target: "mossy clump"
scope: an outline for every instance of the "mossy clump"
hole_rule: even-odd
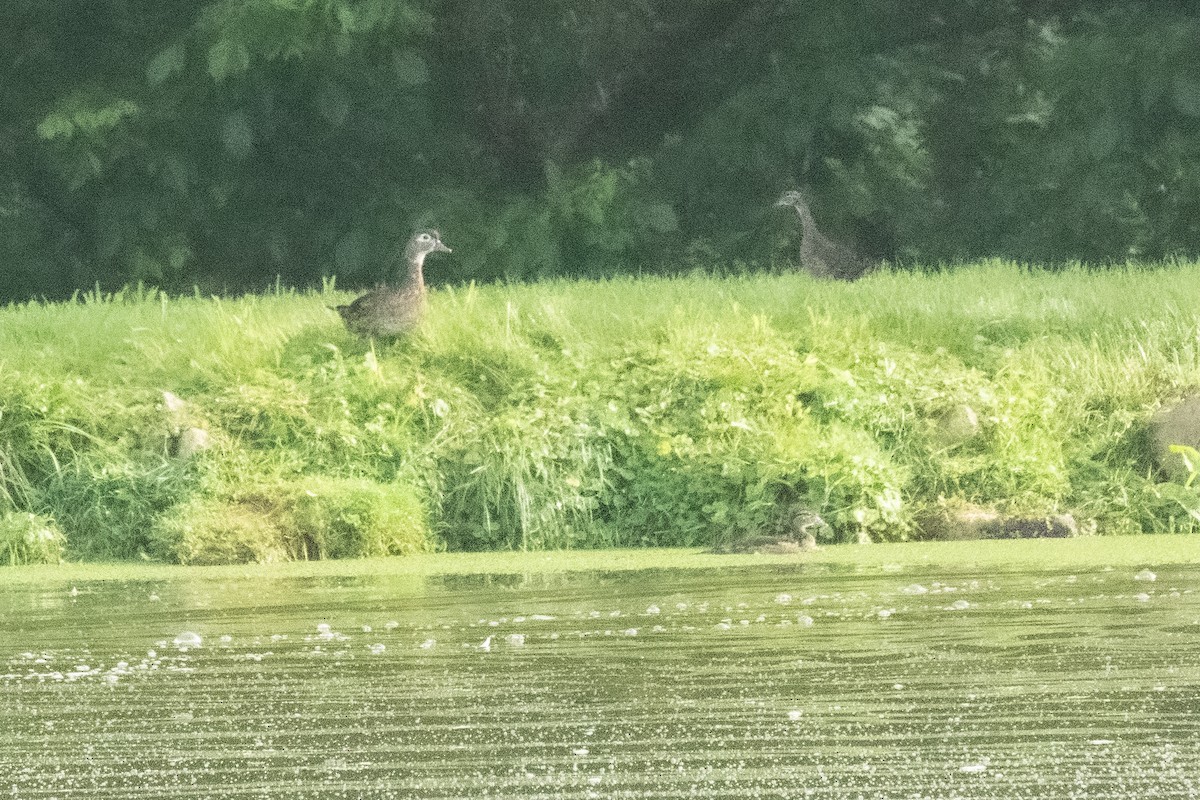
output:
[[[287,543],[288,535],[271,509],[251,503],[207,498],[197,498],[179,505],[158,520],[149,533],[151,555],[163,560],[185,564],[203,565],[233,563],[262,563],[287,560],[291,557]]]
[[[153,555],[164,560],[189,564],[238,563],[398,555],[433,550],[426,512],[417,492],[405,483],[382,484],[366,479],[349,479],[316,476],[287,481],[278,480],[241,488],[223,497],[197,498],[176,507],[158,521],[151,533]]]
[[[289,522],[288,531],[293,540],[294,556],[301,558],[347,558],[411,554],[434,549],[426,511],[417,491],[404,482],[379,483],[371,480],[315,476],[294,483],[280,498],[282,509]]]
[[[14,565],[43,564],[61,563],[66,547],[66,538],[50,516],[7,510],[1,510],[0,515],[0,564]]]

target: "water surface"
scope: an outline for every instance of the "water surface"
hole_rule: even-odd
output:
[[[438,574],[381,568],[356,574],[180,569],[80,580],[50,571],[0,583],[0,796],[19,798],[247,797],[252,798],[1193,798],[1200,794],[1200,564],[1089,560],[1076,569],[1063,565],[866,563],[721,558],[711,568]]]

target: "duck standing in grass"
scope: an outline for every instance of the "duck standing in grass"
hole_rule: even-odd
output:
[[[404,335],[416,327],[423,316],[426,304],[426,289],[423,277],[423,265],[426,255],[435,252],[453,252],[441,240],[437,230],[421,230],[414,234],[407,243],[405,253],[408,270],[406,277],[396,286],[383,285],[357,298],[352,304],[335,307],[350,332],[369,337],[392,338]]]
[[[803,233],[800,251],[802,266],[816,278],[833,278],[843,280],[854,280],[873,269],[875,264],[857,253],[852,249],[825,236],[818,229],[805,197],[799,191],[787,191],[780,197],[774,206],[794,208],[800,217]]]

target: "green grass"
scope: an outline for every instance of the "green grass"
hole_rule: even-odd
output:
[[[1200,264],[1107,271],[1030,272],[1010,264],[990,263],[938,274],[882,273],[854,284],[820,283],[801,275],[632,279],[438,290],[421,333],[396,344],[362,342],[345,332],[329,306],[347,300],[347,293],[280,293],[236,299],[173,298],[133,291],[69,305],[28,305],[0,310],[0,512],[65,538],[68,558],[146,558],[200,563],[398,554],[434,549],[472,550],[714,545],[740,534],[782,528],[797,503],[819,509],[839,541],[865,530],[882,540],[919,536],[913,520],[942,502],[974,502],[1034,515],[1068,510],[1103,533],[1193,531],[1200,498],[1192,487],[1166,483],[1153,472],[1144,441],[1146,419],[1159,407],[1200,387]],[[182,424],[207,428],[214,446],[189,462],[171,457],[172,432]],[[963,441],[946,441],[935,420],[965,403],[979,414],[980,430]],[[163,390],[189,403],[181,415],[163,410]]]

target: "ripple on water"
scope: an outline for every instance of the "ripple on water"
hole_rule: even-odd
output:
[[[83,583],[87,603],[40,616],[45,632],[19,639],[10,635],[12,614],[0,613],[0,686],[15,702],[0,702],[0,729],[17,734],[0,742],[0,763],[21,765],[4,776],[4,793],[15,798],[197,797],[230,794],[258,797],[596,798],[906,798],[917,797],[1010,798],[1196,796],[1200,759],[1193,718],[1194,687],[1200,684],[1200,569],[1171,568],[1172,595],[1135,607],[1128,570],[1108,579],[1121,589],[1100,591],[1088,572],[1069,584],[1062,575],[906,574],[907,588],[894,575],[808,574],[767,569],[658,576],[652,581],[584,574],[524,589],[508,580],[494,590],[437,585],[403,596],[392,583],[356,580],[332,587],[255,586],[287,597],[287,603],[242,601],[225,584],[161,588],[161,603],[132,610]],[[181,654],[160,632],[180,619],[195,619],[212,646]]]
[[[175,636],[171,643],[180,650],[187,650],[201,647],[203,642],[201,635],[193,631],[183,631]]]

